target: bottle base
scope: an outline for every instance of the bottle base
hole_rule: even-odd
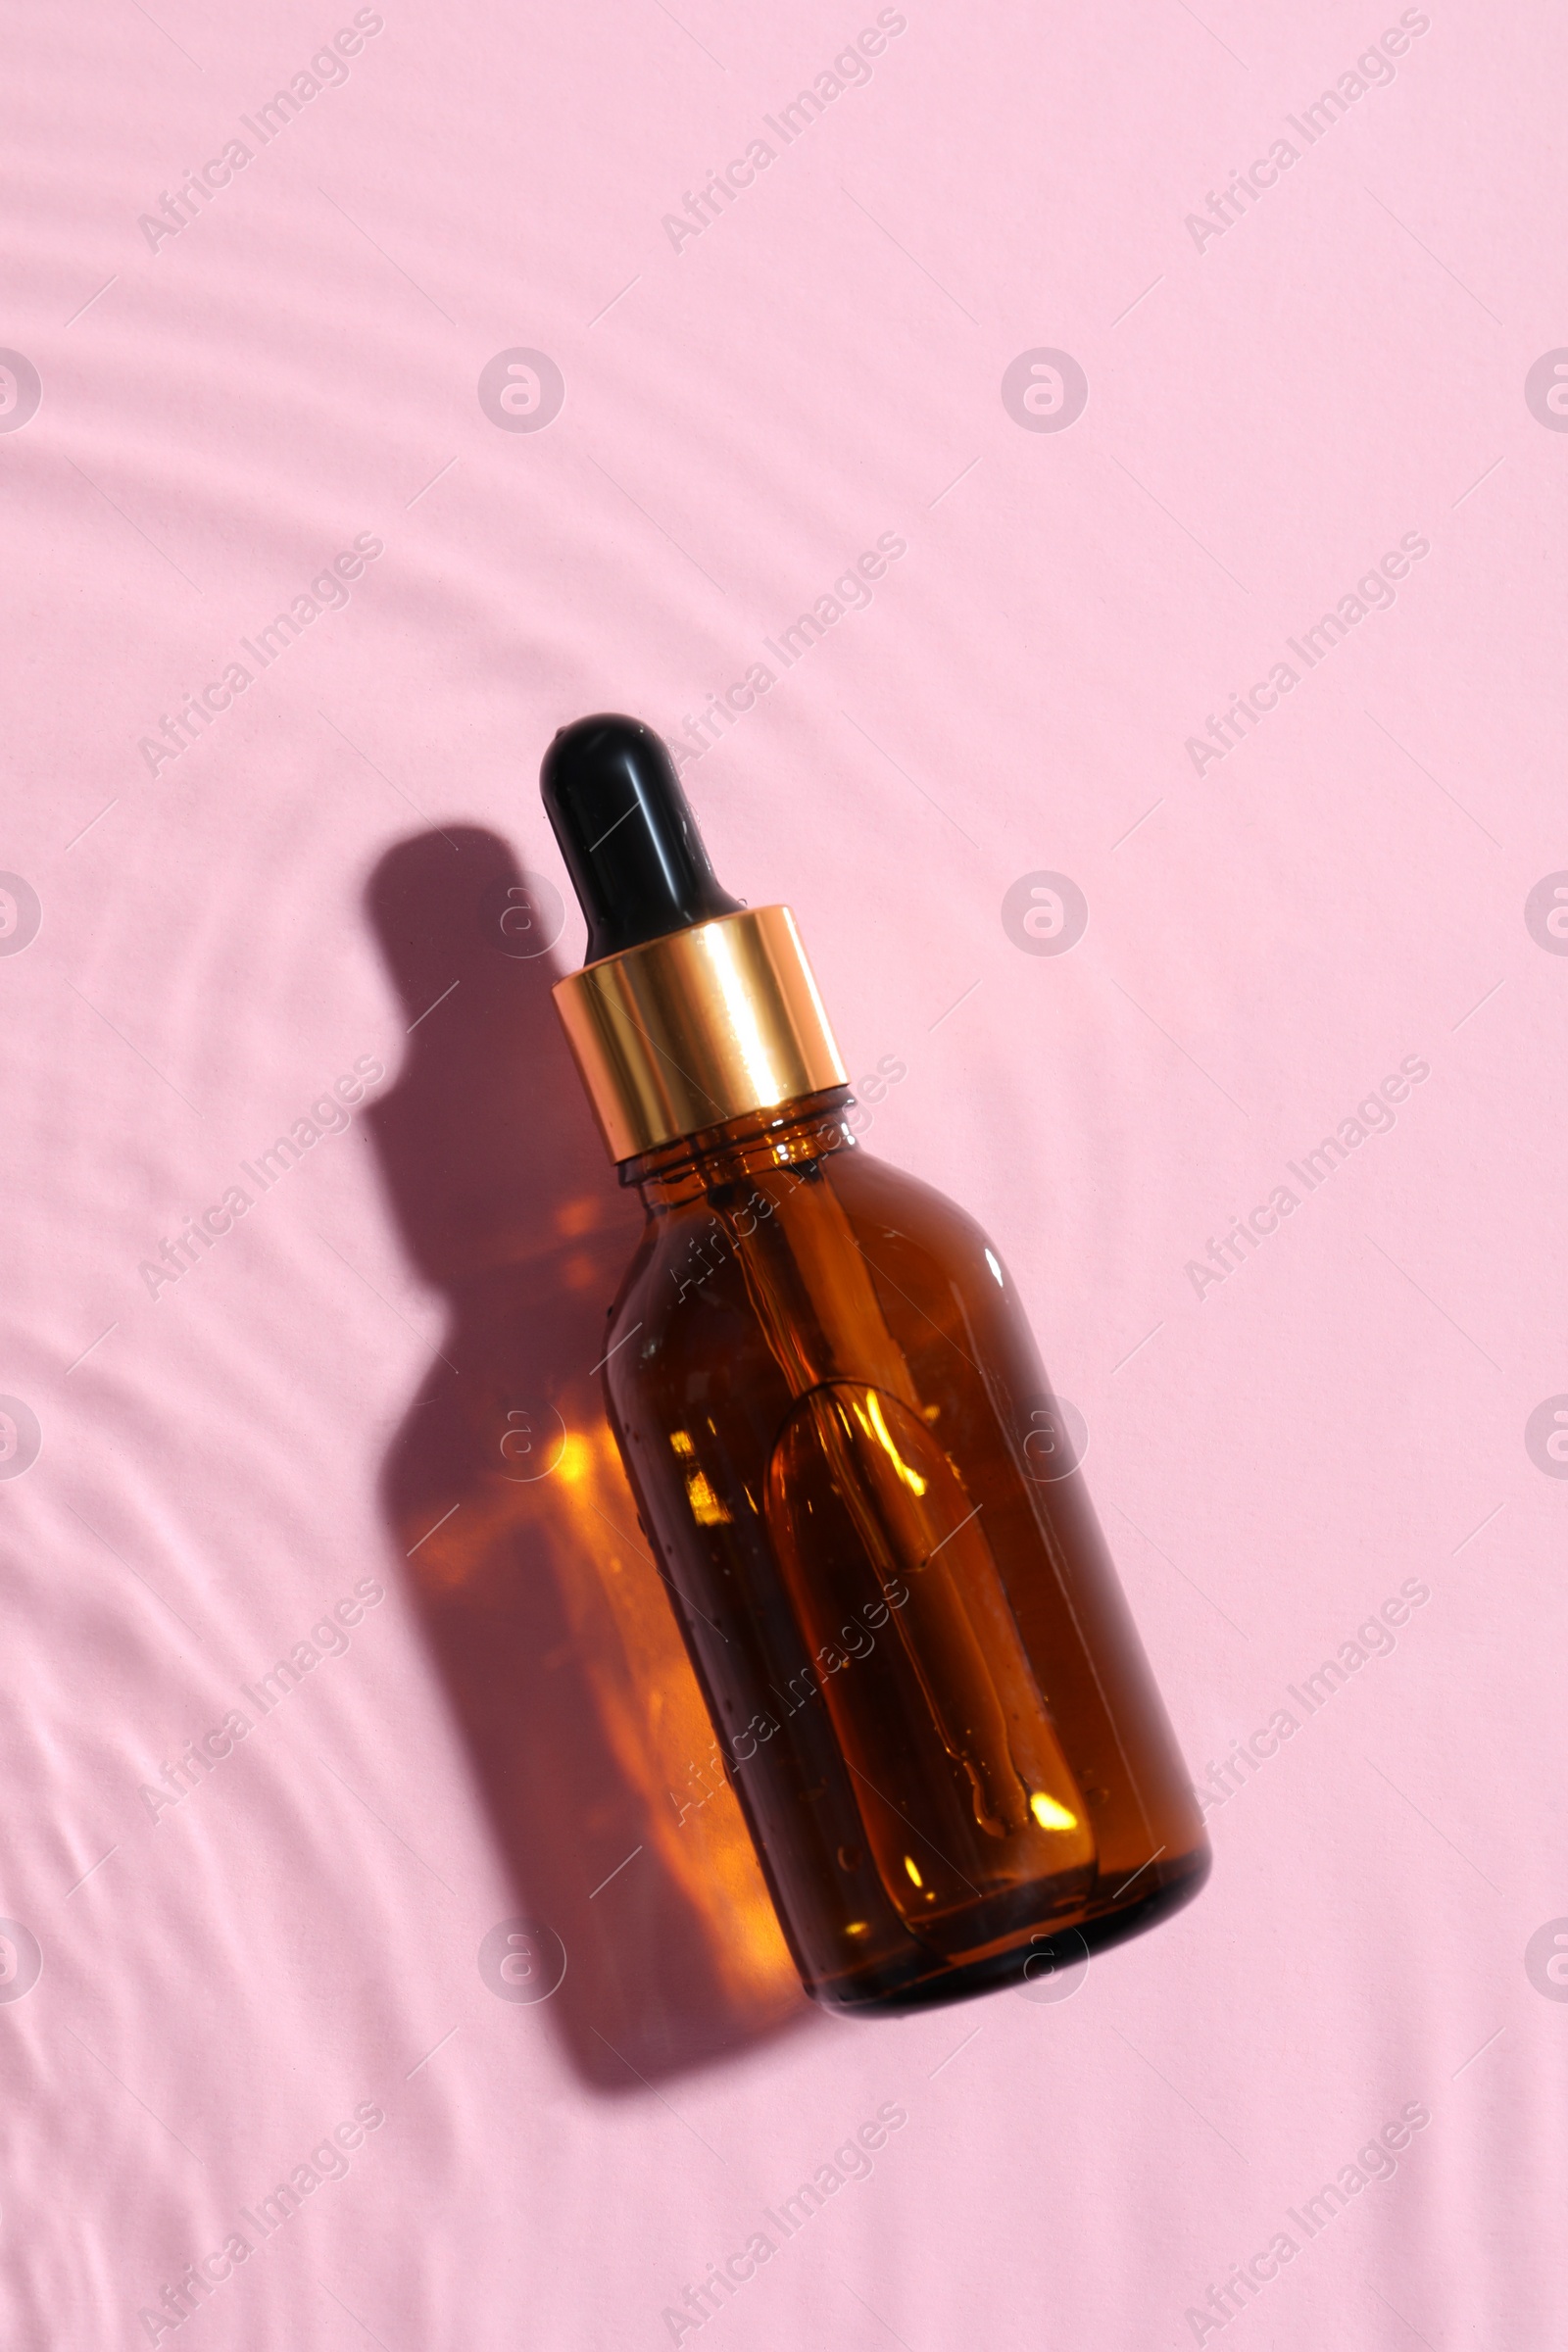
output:
[[[1205,1841],[1187,1855],[1154,1861],[1138,1875],[1144,1890],[1124,1902],[1105,1897],[1100,1910],[1091,1901],[1079,1916],[1034,1936],[1021,1932],[1002,1948],[960,1964],[947,1963],[916,1949],[909,1958],[874,1971],[862,1970],[806,1986],[814,2001],[843,2015],[872,2017],[903,2015],[1028,1983],[1047,1983],[1052,1974],[1148,1930],[1184,1906],[1198,1894],[1209,1875],[1212,1855]]]

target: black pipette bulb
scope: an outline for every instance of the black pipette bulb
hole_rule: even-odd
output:
[[[739,911],[741,903],[721,889],[663,742],[650,727],[629,717],[611,713],[587,716],[558,731],[540,769],[543,802],[589,927],[585,960],[593,962],[699,922]]]

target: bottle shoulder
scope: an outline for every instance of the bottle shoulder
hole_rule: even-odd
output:
[[[787,1203],[792,1217],[846,1216],[856,1225],[903,1242],[934,1259],[948,1259],[954,1272],[999,1273],[1001,1258],[997,1245],[976,1216],[929,1182],[854,1145],[792,1169],[755,1171],[739,1182],[693,1191],[685,1200],[663,1202],[647,1219],[621,1290],[624,1295],[653,1266],[688,1252],[705,1230],[724,1228],[733,1236],[747,1238]]]
[[[804,1167],[762,1171],[662,1204],[652,1214],[613,1309],[606,1346],[617,1352],[608,1374],[612,1393],[656,1363],[698,1365],[743,1379],[762,1373],[761,1356],[778,1355],[781,1330],[813,1339],[835,1334],[832,1345],[804,1348],[820,1377],[873,1376],[891,1339],[906,1352],[922,1355],[939,1337],[956,1367],[1008,1366],[1004,1385],[1044,1386],[1019,1295],[985,1230],[974,1217],[926,1181],[854,1147],[826,1152]]]
[[[996,1247],[977,1218],[930,1182],[858,1147],[836,1155],[828,1164],[829,1180],[849,1214],[859,1220],[880,1220],[935,1254],[945,1252],[965,1260]]]
[[[956,1305],[978,1326],[1022,1318],[1022,1297],[992,1235],[972,1213],[929,1182],[865,1152],[847,1154],[833,1181],[836,1195],[862,1250],[928,1311],[934,1298],[943,1300],[942,1321]]]

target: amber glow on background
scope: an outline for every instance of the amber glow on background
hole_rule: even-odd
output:
[[[567,1429],[552,1472],[536,1481],[515,1481],[487,1469],[450,1520],[421,1544],[411,1564],[428,1588],[451,1591],[490,1574],[522,1535],[545,1544],[607,1745],[625,1781],[643,1800],[646,1841],[697,1916],[731,2003],[755,2026],[799,2004],[799,1984],[734,1794],[712,1764],[713,1732],[666,1594],[637,1526],[636,1510],[610,1429],[600,1421]],[[709,1494],[701,1472],[687,1472]]]

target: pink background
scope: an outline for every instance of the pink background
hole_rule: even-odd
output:
[[[138,2314],[363,2102],[386,2120],[176,2330],[214,2348],[656,2347],[674,2303],[886,2102],[907,2123],[687,2344],[975,2347],[1527,2345],[1560,2336],[1564,2005],[1527,1943],[1568,1908],[1561,1843],[1562,1484],[1526,1451],[1526,1418],[1568,1385],[1561,1306],[1561,959],[1525,927],[1526,895],[1568,861],[1560,771],[1565,443],[1524,400],[1526,369],[1564,341],[1561,22],[1438,0],[1397,65],[1220,236],[1184,224],[1387,28],[1396,7],[927,7],[705,233],[673,249],[661,221],[875,19],[866,9],[402,7],[326,90],[156,253],[137,223],[353,16],[349,7],[14,9],[0,160],[12,238],[0,338],[39,370],[42,406],[1,443],[7,868],[37,892],[42,929],[0,968],[7,1058],[4,1390],[37,1414],[42,1452],[1,1491],[7,1609],[2,1912],[38,1939],[42,1978],[1,2011],[7,2346],[89,2352],[150,2340]],[[1090,1426],[1089,1479],[1196,1780],[1411,1579],[1430,1598],[1209,1820],[1217,1864],[1199,1902],[1053,2002],[1006,1995],[880,2027],[825,2019],[793,1992],[721,1797],[683,1820],[667,1787],[690,1700],[614,1525],[486,1463],[462,1483],[463,1431],[543,1396],[612,1495],[588,1369],[632,1228],[550,1029],[547,965],[495,955],[479,901],[516,858],[564,888],[533,779],[557,724],[610,707],[676,732],[886,531],[908,552],[684,777],[728,886],[795,906],[854,1071],[902,1060],[867,1141],[979,1213],[1023,1284],[1053,1375]],[[329,1136],[156,1298],[138,1269],[365,1056],[387,1107]],[[1408,532],[1430,552],[1248,738],[1198,775],[1185,745]],[[1431,1074],[1239,1270],[1198,1296],[1187,1268],[1408,1055]],[[156,1823],[140,1792],[363,1578],[386,1600]],[[385,553],[175,760],[137,747],[362,532]],[[475,1963],[482,1938],[519,1914],[564,1938],[566,1984],[539,2006],[497,1999]],[[1006,366],[1038,346],[1073,354],[1091,391],[1070,430],[1023,431],[999,396]],[[514,346],[555,359],[566,401],[544,431],[501,431],[475,396],[481,368]],[[1020,954],[1000,904],[1035,870],[1071,875],[1092,912],[1070,954]],[[1431,2121],[1311,2241],[1289,2218],[1409,2102]],[[1183,2316],[1283,2230],[1299,2251],[1221,2331]]]

